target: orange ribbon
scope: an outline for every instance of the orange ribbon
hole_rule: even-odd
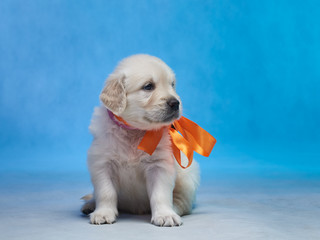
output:
[[[172,145],[172,150],[178,164],[183,168],[188,168],[191,164],[193,160],[193,153],[194,151],[206,157],[209,156],[216,142],[215,138],[195,123],[188,119],[182,116],[179,120],[174,121],[171,127],[169,127],[169,133],[171,137]],[[151,130],[147,131],[138,146],[138,149],[142,150],[150,155],[152,155],[160,141],[162,137],[163,132],[160,130]],[[188,163],[187,166],[183,166],[181,162],[181,157],[180,150],[184,153],[188,159]],[[117,119],[127,125],[128,125],[121,117],[115,116]],[[179,131],[181,134],[180,136]]]

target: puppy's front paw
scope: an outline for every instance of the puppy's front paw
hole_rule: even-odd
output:
[[[118,214],[117,210],[109,209],[111,208],[107,208],[105,209],[100,209],[96,210],[90,214],[90,220],[91,224],[98,224],[96,225],[105,224],[111,224],[115,222]]]
[[[162,226],[169,227],[178,226],[182,225],[182,221],[180,216],[175,213],[171,213],[169,214],[156,214],[152,217],[151,222],[153,224],[157,226]]]

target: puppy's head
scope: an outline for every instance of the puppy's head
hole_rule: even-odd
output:
[[[121,61],[112,74],[108,78],[100,96],[100,99],[105,106],[116,115],[121,117],[133,127],[140,129],[147,130],[160,128],[169,125],[181,116],[182,108],[180,99],[175,90],[175,76],[172,70],[162,61],[155,57],[147,55],[134,55]]]

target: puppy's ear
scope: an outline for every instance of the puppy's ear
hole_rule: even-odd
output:
[[[105,106],[107,108],[111,111],[116,115],[118,115],[122,113],[126,107],[126,94],[125,90],[124,83],[125,76],[122,74],[111,74],[108,78],[102,91],[99,98]]]

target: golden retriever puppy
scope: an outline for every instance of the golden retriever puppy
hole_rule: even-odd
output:
[[[94,138],[88,153],[88,164],[94,189],[94,193],[85,197],[86,201],[82,208],[82,212],[90,215],[90,223],[95,224],[114,223],[118,214],[118,210],[139,214],[151,212],[152,216],[151,222],[158,226],[178,226],[182,224],[181,216],[191,212],[196,190],[199,180],[198,164],[194,161],[189,168],[183,169],[177,164],[172,152],[170,136],[165,126],[169,126],[181,116],[182,110],[181,101],[175,90],[176,81],[173,71],[162,61],[155,57],[141,54],[129,57],[121,61],[114,71],[108,78],[99,98],[104,105],[95,108],[91,123],[89,128]],[[161,139],[152,156],[137,148],[146,131],[157,129],[164,132]],[[120,122],[116,116],[121,117],[127,124]],[[182,153],[182,160],[186,161],[186,157]]]

